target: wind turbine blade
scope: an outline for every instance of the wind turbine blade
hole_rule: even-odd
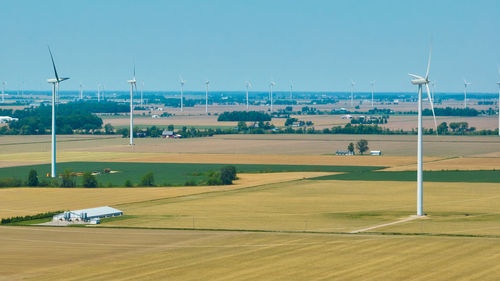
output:
[[[429,76],[431,62],[432,52],[432,44],[431,42],[430,48],[428,62],[425,78],[427,80]]]
[[[436,134],[438,133],[437,130],[437,123],[435,115],[434,106],[433,108],[433,103],[430,92],[428,84],[427,83],[425,84],[427,93],[428,99],[430,103],[433,116],[435,126]]]
[[[408,75],[417,79],[425,79],[423,77],[413,74],[411,74],[409,73]]]
[[[51,50],[49,46],[48,47],[48,48],[51,59],[53,66],[54,71],[56,78],[56,79],[59,83],[59,78],[57,72],[55,64],[52,53],[51,54]]]

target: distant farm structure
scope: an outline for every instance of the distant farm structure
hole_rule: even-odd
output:
[[[123,211],[107,206],[101,207],[71,211],[67,211],[63,213],[54,216],[51,224],[57,224],[61,223],[66,224],[78,223],[82,224],[86,223],[93,224],[99,224],[101,218],[114,217],[123,215]]]

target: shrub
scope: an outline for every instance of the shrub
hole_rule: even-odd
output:
[[[221,182],[225,185],[229,185],[233,183],[231,182],[234,180],[236,180],[236,167],[234,166],[225,166],[221,168],[220,177]]]
[[[19,179],[12,178],[8,177],[10,178],[4,178],[0,179],[0,187],[18,187],[22,185],[22,181]]]
[[[126,180],[124,184],[125,187],[133,187],[133,185],[131,181],[130,180]]]
[[[71,169],[66,169],[63,174],[62,177],[62,182],[61,187],[75,187],[76,185],[76,176]]]
[[[29,172],[28,176],[27,185],[30,186],[38,186],[39,184],[38,176],[37,175],[37,171],[35,169],[31,169]]]
[[[154,176],[153,172],[148,172],[142,177],[141,182],[141,186],[154,186]]]
[[[85,187],[97,187],[98,184],[95,176],[90,172],[86,172],[83,174],[82,181],[82,185]]]

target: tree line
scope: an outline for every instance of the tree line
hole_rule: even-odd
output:
[[[234,111],[232,112],[225,112],[219,115],[217,121],[271,121],[271,115],[268,114],[263,112],[253,111]]]

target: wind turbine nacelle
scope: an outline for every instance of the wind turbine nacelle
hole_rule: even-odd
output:
[[[134,78],[133,80],[129,80],[126,82],[135,84],[136,82],[136,81]]]
[[[414,85],[424,85],[428,83],[430,81],[425,80],[427,79],[421,78],[423,79],[415,79],[411,80],[411,83]]]

